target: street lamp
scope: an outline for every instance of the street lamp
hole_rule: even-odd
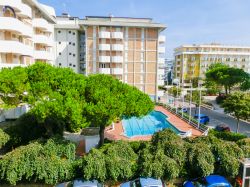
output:
[[[198,115],[198,130],[200,126],[200,116],[201,102],[201,87],[200,87],[202,83],[199,81],[198,80],[198,84],[199,96],[199,102]]]
[[[189,124],[191,120],[191,111],[192,97],[192,88],[193,90],[192,85],[192,80],[190,80],[191,87],[190,91],[190,95],[189,108],[190,108],[189,111]]]

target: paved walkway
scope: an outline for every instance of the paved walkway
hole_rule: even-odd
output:
[[[105,133],[105,137],[112,140],[124,140],[133,141],[144,140],[146,141],[151,140],[152,135],[146,136],[137,136],[130,138],[124,136],[124,130],[121,122],[114,124],[114,129],[110,126],[106,128]],[[164,108],[160,106],[156,106],[154,110],[159,111],[163,113],[168,116],[168,121],[172,124],[177,128],[182,131],[187,131],[192,130],[192,136],[194,137],[203,135],[202,134],[202,132],[198,130],[181,119],[174,115]]]

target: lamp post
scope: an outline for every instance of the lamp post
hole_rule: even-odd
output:
[[[192,80],[190,80],[191,87],[190,91],[190,95],[189,108],[189,124],[191,120],[191,111],[192,107],[191,109],[192,99]]]
[[[177,88],[176,86],[177,90],[176,97],[176,102],[178,101],[178,90],[179,82],[177,82]],[[177,115],[177,110],[178,106],[177,108],[177,102],[176,104],[175,102],[176,108],[176,113]]]
[[[198,81],[198,85],[199,95],[199,102],[198,115],[198,130],[200,126],[200,111],[201,107],[200,109],[201,105],[201,89],[200,85],[201,87],[201,83],[202,82]]]

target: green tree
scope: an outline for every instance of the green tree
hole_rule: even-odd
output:
[[[136,88],[123,83],[116,79],[111,76],[100,74],[92,75],[88,77],[85,91],[86,99],[87,104],[85,110],[85,116],[87,117],[87,121],[90,121],[92,126],[96,126],[100,128],[100,139],[99,146],[103,145],[104,141],[104,133],[105,127],[110,125],[115,119],[120,118],[124,116],[128,117],[133,116],[141,116],[146,114],[152,110],[154,106],[149,96],[143,93]]]
[[[250,77],[249,74],[248,74],[241,69],[230,67],[227,65],[219,63],[217,63],[211,65],[206,73],[206,84],[211,84],[211,82],[213,82],[217,84],[219,86],[223,86],[225,90],[226,94],[230,93],[232,87],[237,86],[235,85],[240,85],[240,87],[247,89],[248,82]]]
[[[12,69],[8,68],[3,68],[0,72],[0,98],[4,103],[3,102],[3,107],[15,107],[19,105],[25,98],[26,97],[25,93],[29,90],[28,77],[27,73],[24,68],[18,67],[16,67]]]
[[[172,87],[168,90],[168,93],[174,96],[175,98],[178,94],[180,97],[180,95],[182,91],[182,89],[180,87],[174,86]]]
[[[224,101],[222,105],[222,108],[223,106],[225,112],[230,114],[234,116],[237,120],[237,129],[236,131],[238,134],[239,130],[239,120],[242,119],[246,119],[244,120],[250,119],[250,95],[246,93],[239,92],[235,92],[227,97]]]
[[[195,114],[197,113],[197,109],[201,101],[201,104],[204,100],[201,94],[201,98],[200,96],[200,91],[196,90],[192,91],[192,96],[191,94],[191,93],[190,93],[185,96],[185,100],[190,101],[191,99],[192,103],[196,104],[195,105]]]

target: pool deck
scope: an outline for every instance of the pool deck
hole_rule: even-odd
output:
[[[136,141],[140,140],[147,141],[151,140],[152,135],[148,136],[137,136],[130,138],[127,137],[123,135],[124,130],[123,129],[122,123],[121,121],[119,122],[114,124],[114,129],[110,126],[106,128],[105,133],[105,138],[112,140],[121,140]],[[202,132],[190,125],[186,122],[174,115],[164,108],[160,106],[155,106],[154,110],[159,111],[163,113],[168,116],[168,120],[170,123],[181,131],[187,132],[186,131],[192,130],[192,137],[202,136]]]

